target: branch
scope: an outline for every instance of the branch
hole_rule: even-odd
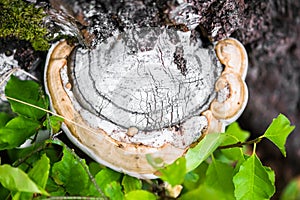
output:
[[[225,149],[238,147],[242,147],[246,145],[256,144],[260,142],[261,141],[263,137],[258,137],[258,138],[244,142],[239,142],[232,144],[221,146],[218,147],[218,149]]]

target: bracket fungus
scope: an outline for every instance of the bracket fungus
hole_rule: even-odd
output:
[[[184,154],[190,146],[201,139],[207,133],[224,131],[225,126],[237,119],[246,106],[248,94],[246,85],[244,81],[247,69],[247,55],[245,49],[237,40],[230,38],[219,41],[211,48],[202,48],[200,40],[191,36],[191,32],[183,32],[170,29],[149,28],[131,30],[109,38],[94,49],[88,50],[81,47],[70,45],[65,41],[59,42],[52,47],[48,55],[45,73],[45,83],[47,92],[51,100],[52,109],[65,118],[63,129],[72,141],[96,161],[118,171],[141,178],[155,178],[155,169],[147,162],[146,155],[150,154],[152,158],[160,158],[168,165]]]

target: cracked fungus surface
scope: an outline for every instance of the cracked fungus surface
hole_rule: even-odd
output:
[[[194,123],[201,123],[200,113],[208,108],[210,103],[215,97],[214,85],[222,70],[222,66],[218,62],[213,49],[202,48],[201,40],[191,36],[191,32],[183,32],[170,29],[144,28],[145,29],[131,30],[107,39],[92,50],[88,50],[80,48],[75,49],[72,54],[72,64],[68,66],[69,74],[72,85],[72,94],[75,98],[77,106],[83,115],[89,113],[117,126],[124,130],[135,126],[139,131],[148,132],[155,131],[176,126],[177,127],[196,116],[200,118],[191,120],[186,124],[197,127]],[[92,123],[93,117],[89,116],[87,122]],[[203,120],[202,128],[207,125],[207,121]]]

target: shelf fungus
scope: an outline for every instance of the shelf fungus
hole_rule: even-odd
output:
[[[237,40],[229,38],[219,41],[211,48],[202,48],[201,40],[191,36],[191,32],[183,32],[170,29],[150,28],[129,31],[109,38],[94,49],[88,50],[78,46],[71,46],[65,40],[53,45],[48,55],[45,73],[46,89],[51,100],[52,109],[65,118],[63,129],[72,141],[96,161],[113,169],[140,178],[155,178],[155,169],[148,163],[146,158],[148,154],[153,158],[161,158],[165,164],[170,164],[185,153],[190,146],[200,140],[207,133],[224,131],[225,126],[237,119],[246,106],[248,94],[246,85],[244,81],[247,69],[247,55],[245,49]]]

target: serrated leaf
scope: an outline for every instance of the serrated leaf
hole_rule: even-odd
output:
[[[261,163],[256,154],[252,154],[240,167],[239,170],[235,176],[234,175],[233,182],[235,187],[235,191],[234,193],[237,200],[250,199],[256,200],[257,199],[261,200],[265,199],[269,199],[273,195],[275,191],[275,187],[270,178],[270,172],[266,171],[266,169]]]
[[[141,180],[131,176],[125,175],[124,176],[122,180],[122,185],[124,189],[124,192],[127,193],[131,191],[138,190],[142,188],[142,184]]]
[[[1,185],[11,191],[18,192],[22,192],[37,193],[41,194],[48,195],[48,193],[37,185],[30,179],[26,173],[19,169],[6,164],[0,166],[0,181]]]
[[[62,122],[63,122],[63,118],[56,116],[50,116],[43,122],[43,126],[47,127],[48,130],[52,130],[53,133],[57,133],[60,130]]]
[[[178,158],[175,162],[170,165],[166,166],[166,167],[159,170],[159,176],[162,180],[166,181],[172,186],[178,185],[183,183],[185,175],[186,167],[186,161],[185,157]]]
[[[263,136],[267,138],[275,144],[280,150],[283,155],[286,156],[286,152],[285,147],[286,140],[290,133],[294,130],[295,126],[291,126],[290,123],[290,122],[287,117],[286,118],[283,114],[279,114],[277,118],[273,119],[272,123],[270,125],[266,131]]]
[[[55,182],[59,185],[60,185],[64,186],[67,192],[71,195],[85,195],[86,191],[89,187],[89,177],[83,166],[81,164],[67,148],[63,148],[63,155],[62,160],[54,164],[52,168],[52,176]]]
[[[272,185],[275,185],[275,172],[269,167],[264,166],[265,169],[268,175],[270,182],[271,180]]]
[[[106,185],[104,192],[106,193],[104,194],[110,198],[110,199],[115,200],[122,200],[124,199],[124,195],[122,191],[122,187],[121,187],[120,183],[119,183],[115,181],[112,182]]]
[[[140,199],[147,200],[156,200],[157,198],[154,194],[144,190],[134,190],[136,191],[132,191],[126,194],[125,195],[125,200],[142,200]]]
[[[11,76],[10,80],[8,81],[6,86],[5,89],[5,95],[34,105],[42,108],[47,109],[49,105],[49,103],[44,94],[41,86],[37,83],[33,81],[29,80],[21,80],[14,76]],[[46,112],[30,106],[26,105],[23,104],[10,99],[8,99],[11,105],[12,110],[16,113],[35,119],[39,119],[43,117],[46,113]]]
[[[196,168],[214,152],[220,144],[221,144],[225,137],[224,134],[220,133],[211,133],[207,135],[193,148],[190,148],[186,154],[185,156],[186,160],[186,170],[187,172],[191,171]]]
[[[21,116],[14,118],[8,122],[7,123],[5,127],[1,128],[0,129],[0,150],[7,149],[11,149],[19,146],[25,142],[31,136],[35,134],[40,127],[40,126],[39,122]]]
[[[234,196],[234,188],[233,181],[232,183],[234,169],[230,166],[227,164],[223,163],[220,161],[213,159],[213,161],[209,166],[206,172],[206,179],[205,184],[210,187],[221,192],[226,199],[235,199]]]

